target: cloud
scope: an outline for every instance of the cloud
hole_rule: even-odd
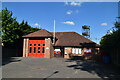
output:
[[[41,25],[37,23],[31,25],[35,26],[33,27],[40,28],[41,26]]]
[[[101,23],[101,26],[107,26],[109,24],[105,23]]]
[[[113,33],[113,31],[111,30],[108,32]]]
[[[73,13],[74,12],[70,10],[65,13],[69,15]]]
[[[65,1],[65,5],[68,5],[70,3],[66,2]]]
[[[108,29],[107,34],[109,34],[113,33],[113,30],[109,30]]]
[[[82,6],[80,5],[84,2],[79,2],[74,1],[70,2],[65,2],[65,5],[77,6]]]
[[[41,26],[37,23],[35,23],[34,26]]]
[[[76,24],[72,21],[66,21],[62,23],[70,25],[74,25]]]
[[[74,1],[70,3],[70,5],[75,6],[79,6],[83,3],[79,2],[76,2]]]
[[[73,10],[69,10],[65,13],[69,15],[75,13],[79,13],[79,10],[71,11]]]

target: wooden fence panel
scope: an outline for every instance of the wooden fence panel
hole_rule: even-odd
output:
[[[2,57],[21,57],[22,55],[22,49],[18,48],[4,48],[3,46],[2,51]]]
[[[120,66],[120,49],[118,48],[119,49],[114,49],[111,51],[110,52],[111,56],[110,54],[111,58],[111,62],[116,65],[119,66]]]

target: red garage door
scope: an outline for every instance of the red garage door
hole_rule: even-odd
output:
[[[45,44],[45,40],[29,40],[29,51],[28,56],[33,57],[44,57],[44,52]]]

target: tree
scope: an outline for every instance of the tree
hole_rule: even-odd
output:
[[[2,27],[1,29],[2,25],[2,12],[0,12],[0,42],[2,39]]]
[[[116,21],[114,25],[114,28],[116,28],[116,31],[115,29],[111,31],[113,32],[111,34],[107,34],[104,36],[102,38],[100,42],[101,45],[103,49],[108,50],[110,50],[114,48],[118,48],[120,44],[120,40],[119,42],[120,38],[120,22],[118,22]],[[119,18],[119,17],[118,16],[118,18]]]
[[[6,8],[2,10],[2,42],[3,42],[5,46],[18,45],[15,43],[17,43],[21,40],[22,36],[30,33],[41,29],[30,27],[32,26],[28,25],[27,20],[25,23],[24,20],[20,23],[17,22],[16,18],[12,17],[13,14],[12,11],[10,11]]]
[[[32,27],[28,25],[28,22],[26,22],[23,20],[19,25],[20,30],[21,30],[20,34],[21,36],[26,35],[33,32],[40,30],[41,29],[36,28],[32,28]]]
[[[14,33],[16,32],[17,29],[18,31],[19,24],[16,20],[16,18],[12,18],[12,14],[14,14],[12,12],[7,10],[7,9],[6,7],[3,11],[2,9],[2,33],[3,33],[2,37],[3,43],[13,43],[15,39],[18,39],[19,38],[18,34]]]
[[[114,25],[115,25],[115,28],[120,29],[120,22],[118,22],[116,21]]]
[[[102,49],[103,50],[107,52],[108,52],[109,56],[110,56],[111,60],[112,63],[118,66],[120,66],[120,57],[119,59],[120,55],[120,22],[118,22],[116,21],[114,25],[115,30],[114,28],[112,32],[113,33],[107,34],[104,36],[102,38],[100,42]],[[119,16],[118,18],[120,18]]]

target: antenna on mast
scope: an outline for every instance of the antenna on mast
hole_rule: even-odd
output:
[[[53,44],[55,44],[55,30],[56,24],[55,23],[56,23],[54,19],[54,28],[53,40]]]

